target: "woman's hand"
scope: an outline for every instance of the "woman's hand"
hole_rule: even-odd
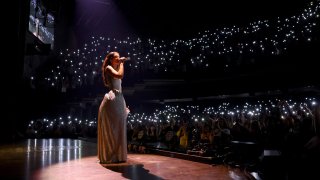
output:
[[[112,100],[115,99],[115,95],[113,91],[109,91],[106,95],[108,100]]]
[[[122,63],[123,63],[128,60],[130,59],[127,57],[121,57],[120,59],[119,57],[119,62]]]
[[[126,108],[126,113],[129,114],[130,112],[129,106],[127,107]]]

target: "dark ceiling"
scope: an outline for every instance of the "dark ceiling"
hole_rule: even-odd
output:
[[[195,1],[179,0],[100,0],[96,1],[84,0],[70,0],[66,1],[58,0],[38,0],[42,6],[45,6],[49,12],[56,13],[57,16],[63,14],[62,19],[70,18],[74,20],[72,23],[84,25],[91,22],[87,29],[80,27],[86,31],[92,31],[92,28],[100,30],[102,25],[98,22],[102,19],[110,27],[106,20],[111,17],[106,12],[110,11],[110,7],[116,6],[120,14],[124,16],[130,27],[138,35],[166,39],[188,38],[198,33],[199,31],[236,25],[246,25],[251,22],[258,20],[272,19],[278,17],[289,17],[300,13],[307,5],[311,0],[301,0],[297,1],[283,0],[237,0],[209,1],[199,0]],[[81,4],[86,4],[86,7],[81,9],[81,21],[73,18],[77,16],[73,13],[77,7],[78,9]],[[105,11],[104,15],[101,11],[98,18],[94,16],[100,10]],[[65,10],[61,14],[61,9]],[[99,24],[96,28],[94,24]]]
[[[303,0],[297,1],[283,0],[279,1],[275,0],[235,0],[213,1],[206,1],[202,0],[194,1],[172,0],[120,0],[116,2],[127,18],[129,23],[139,32],[156,36],[164,38],[172,36],[175,37],[186,37],[199,31],[206,30],[209,28],[218,27],[224,27],[228,25],[234,25],[252,22],[252,21],[257,20],[269,19],[280,16],[281,17],[287,17],[298,13],[305,8],[307,4],[310,0]]]

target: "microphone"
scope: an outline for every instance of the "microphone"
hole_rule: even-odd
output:
[[[130,57],[121,57],[120,60],[122,61],[126,61],[130,60]]]

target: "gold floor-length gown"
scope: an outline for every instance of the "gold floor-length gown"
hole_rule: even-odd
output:
[[[98,158],[101,163],[110,163],[125,162],[127,159],[127,142],[126,131],[127,117],[128,113],[126,109],[126,103],[122,93],[121,79],[116,79],[109,76],[109,82],[110,92],[106,93],[100,105],[98,115],[98,124],[97,128],[98,136],[97,144]]]

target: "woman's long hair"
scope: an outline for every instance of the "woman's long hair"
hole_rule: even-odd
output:
[[[107,54],[104,60],[102,67],[102,74],[103,82],[106,87],[109,87],[108,77],[107,77],[108,75],[106,69],[107,71],[107,66],[110,65],[111,65],[111,61],[114,57],[116,52],[111,52]]]

